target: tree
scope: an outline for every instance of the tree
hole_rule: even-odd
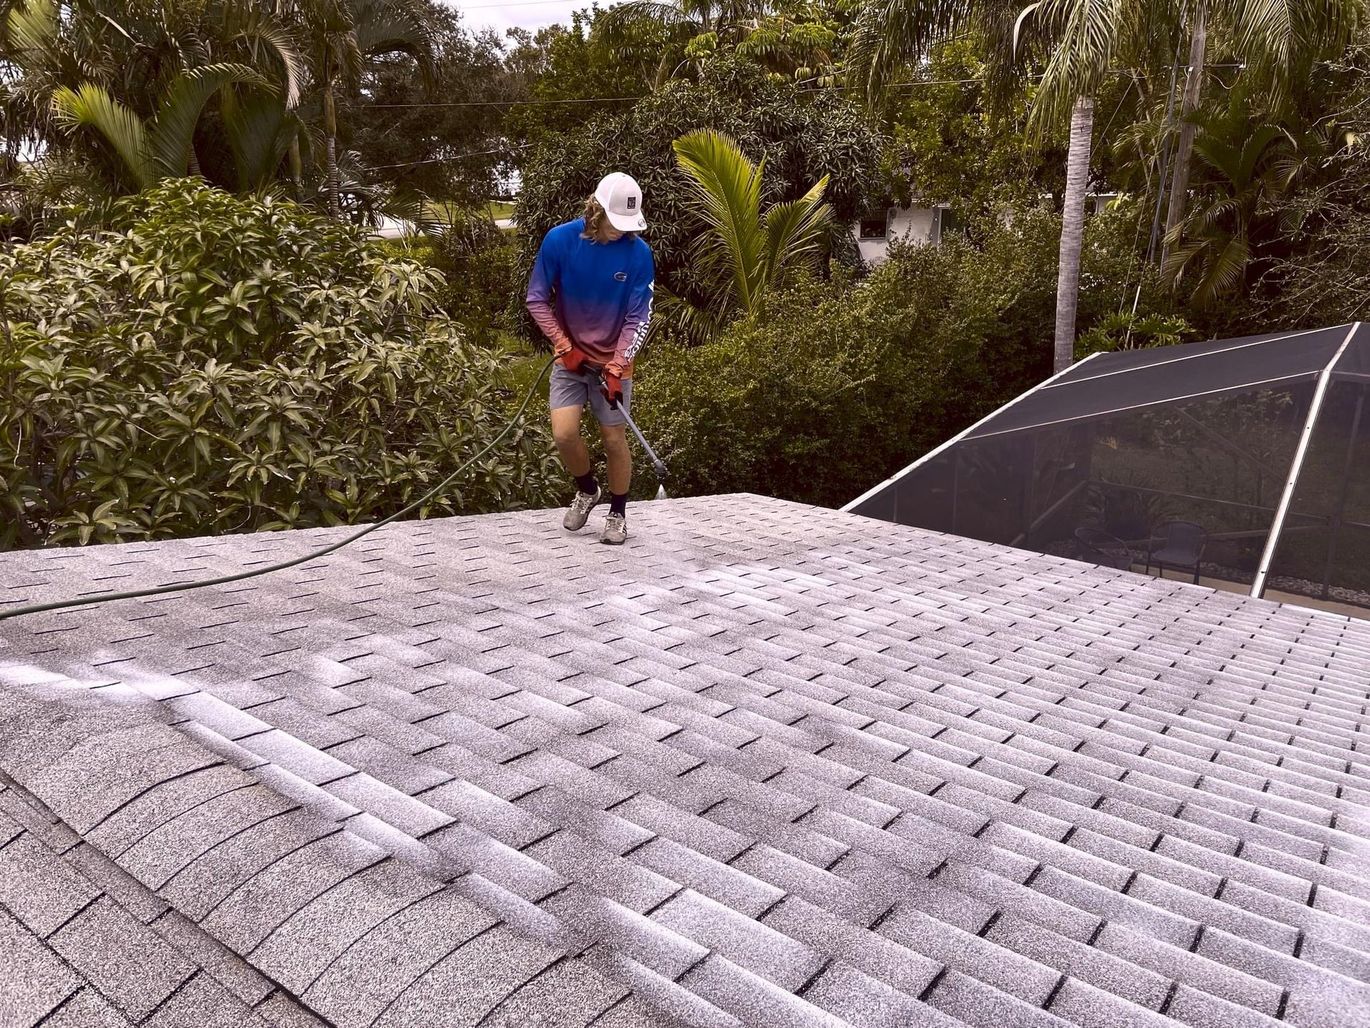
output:
[[[972,36],[932,45],[926,60],[910,71],[904,88],[889,88],[878,112],[890,127],[892,138],[887,158],[892,198],[902,204],[951,204],[963,223],[982,223],[993,207],[1005,203],[1035,203],[1045,193],[1059,199],[1064,189],[1064,147],[1053,138],[1033,142],[1026,133],[1030,84],[1021,81],[1005,96],[994,98],[982,41]]]
[[[689,199],[708,230],[699,237],[696,247],[701,272],[716,283],[707,303],[698,306],[669,295],[657,301],[662,318],[675,321],[686,337],[700,342],[714,337],[730,319],[755,312],[770,292],[785,283],[796,271],[813,269],[824,248],[833,214],[831,206],[821,201],[829,179],[825,175],[799,199],[775,204],[762,213],[764,159],[759,166],[748,159],[734,140],[713,130],[697,130],[674,141],[673,148],[680,166],[690,179]]]
[[[1042,61],[1044,66],[1029,120],[1030,134],[1038,140],[1069,122],[1066,182],[1059,264],[1059,284],[1053,363],[1058,371],[1072,363],[1078,302],[1079,272],[1094,123],[1094,98],[1116,55],[1122,51],[1130,32],[1149,21],[1145,0],[1039,0],[1016,12],[1010,0],[949,0],[929,3],[924,0],[879,0],[864,12],[853,44],[854,70],[872,100],[882,95],[894,71],[926,51],[929,45],[971,26],[984,39],[991,58],[989,79],[1001,92],[1025,62]]]
[[[350,115],[339,128],[345,148],[355,151],[370,180],[384,185],[393,194],[418,193],[471,208],[494,195],[499,169],[514,153],[507,141],[512,105],[528,98],[527,85],[507,70],[501,41],[492,31],[474,34],[463,29],[456,9],[429,1],[426,17],[431,44],[431,83],[416,74],[416,63],[406,54],[383,56],[367,63],[352,101]]]
[[[1297,233],[1298,213],[1283,202],[1291,192],[1333,163],[1341,141],[1325,136],[1318,126],[1272,124],[1266,113],[1252,107],[1248,88],[1234,89],[1225,108],[1201,112],[1192,119],[1196,131],[1194,150],[1205,173],[1197,204],[1167,235],[1167,255],[1162,270],[1176,287],[1185,281],[1193,282],[1189,300],[1201,309],[1238,295],[1246,286],[1252,264],[1264,261],[1268,247]]]
[[[294,0],[299,18],[308,37],[312,60],[312,71],[321,98],[325,146],[325,187],[329,213],[335,217],[341,213],[337,115],[338,93],[343,86],[357,84],[368,61],[387,54],[405,53],[414,59],[426,75],[431,71],[431,45],[425,18],[427,11],[422,0]]]
[[[573,133],[609,110],[624,110],[645,92],[643,82],[651,78],[657,59],[654,55],[641,64],[626,59],[620,50],[606,41],[605,33],[596,26],[607,14],[597,8],[573,13],[570,24],[547,26],[533,34],[523,30],[511,30],[510,37],[514,44],[505,61],[506,72],[516,85],[520,98],[531,102],[513,107],[505,119],[508,136],[523,143],[538,142],[552,132]],[[617,103],[608,103],[604,98],[628,98]]]
[[[660,55],[654,75],[648,85],[658,87],[668,81],[682,65],[692,39],[704,43],[691,56],[702,56],[720,42],[736,44],[772,6],[767,0],[627,0],[610,8],[598,22],[597,27],[604,39],[626,58],[641,60],[645,52]]]
[[[1284,228],[1280,247],[1268,256],[1267,266],[1241,300],[1241,326],[1258,324],[1265,328],[1303,329],[1370,318],[1370,178],[1366,147],[1370,137],[1370,44],[1362,42],[1335,61],[1315,80],[1319,88],[1301,104],[1300,120],[1332,140],[1330,157],[1314,164],[1318,174],[1302,179],[1300,188],[1273,199],[1267,218],[1276,218]]]
[[[1226,36],[1236,54],[1253,64],[1252,78],[1266,85],[1277,99],[1287,98],[1297,85],[1306,81],[1320,60],[1340,53],[1367,16],[1366,0],[1190,0],[1182,6],[1182,25],[1189,38],[1189,56],[1178,119],[1180,127],[1170,184],[1163,265],[1167,262],[1170,247],[1187,209],[1196,123],[1206,78],[1205,66],[1213,27]]]
[[[44,163],[61,168],[84,162],[119,189],[165,174],[194,173],[244,189],[258,188],[275,177],[285,148],[304,128],[296,112],[306,68],[286,21],[246,0],[140,0],[118,5],[80,4],[60,7],[51,0],[24,0],[0,24],[0,61],[6,65],[5,106],[15,117],[5,119],[2,135],[12,153],[21,148],[42,154]],[[144,146],[165,144],[176,152],[147,152]],[[89,127],[97,131],[71,133],[73,125]]]
[[[407,505],[443,479],[503,426],[510,397],[510,361],[475,345],[436,309],[440,275],[369,245],[359,230],[275,197],[237,197],[183,177],[116,201],[106,223],[87,227],[69,221],[41,241],[0,250],[0,548],[147,539],[375,521]],[[425,513],[469,513],[551,503],[561,482],[546,427],[530,423],[433,501]]]
[[[925,52],[929,44],[971,26],[982,35],[992,58],[990,79],[1002,86],[1022,64],[1042,66],[1041,81],[1035,92],[1030,128],[1039,139],[1070,123],[1059,269],[1060,282],[1054,342],[1055,366],[1060,371],[1073,360],[1079,285],[1078,271],[1093,143],[1095,101],[1108,76],[1122,64],[1153,64],[1156,40],[1177,38],[1179,7],[1136,0],[1039,0],[1017,11],[1015,0],[877,0],[863,14],[852,49],[854,72],[871,97],[880,96],[894,71]],[[1281,74],[1354,26],[1364,0],[1346,0],[1341,13],[1328,13],[1318,0],[1233,0],[1236,47],[1253,62],[1253,73]],[[1206,34],[1210,18],[1207,6],[1192,27]],[[1011,52],[1016,60],[1002,59]]]

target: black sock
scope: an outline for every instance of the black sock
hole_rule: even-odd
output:
[[[628,493],[622,494],[611,494],[611,505],[610,514],[626,515],[626,504],[628,497]]]
[[[596,492],[598,488],[597,482],[592,470],[581,476],[574,476],[576,484],[580,492],[593,496]]]

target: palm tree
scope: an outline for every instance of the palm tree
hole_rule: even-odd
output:
[[[404,53],[416,59],[425,78],[431,72],[431,39],[426,25],[424,0],[295,0],[294,6],[308,36],[313,59],[313,75],[321,97],[325,142],[326,188],[329,213],[336,217],[341,211],[338,153],[337,92],[343,86],[357,83],[368,60],[386,55]]]
[[[1366,19],[1368,6],[1366,0],[1190,0],[1182,6],[1182,25],[1189,38],[1189,57],[1178,119],[1180,127],[1170,183],[1163,266],[1168,262],[1171,243],[1186,212],[1198,110],[1201,102],[1209,40],[1214,27],[1231,42],[1236,52],[1252,64],[1251,72],[1256,81],[1265,83],[1277,100],[1287,96],[1292,84],[1309,76],[1319,60],[1340,53]]]
[[[1050,126],[1060,125],[1069,110],[1066,188],[1063,201],[1053,353],[1053,371],[1061,372],[1073,364],[1079,299],[1080,270],[1093,139],[1095,97],[1116,58],[1147,24],[1151,5],[1145,0],[1114,0],[1110,4],[1091,0],[1041,0],[1021,10],[1014,24],[1014,50],[1025,40],[1038,52],[1046,55],[1046,62],[1029,125],[1039,139]]]
[[[1038,0],[1012,15],[1014,0],[877,0],[863,12],[852,48],[853,65],[871,97],[878,96],[894,70],[905,65],[931,43],[971,25],[988,41],[992,82],[1005,82],[1024,55],[1046,62],[1029,123],[1037,137],[1065,123],[1068,114],[1070,127],[1054,340],[1054,368],[1060,372],[1073,361],[1086,195],[1092,148],[1094,100],[1105,78],[1124,57],[1134,59],[1156,38],[1175,38],[1177,13],[1190,13],[1191,51],[1202,59],[1208,25],[1219,0],[1192,0],[1180,6],[1144,0]],[[1310,55],[1347,36],[1360,17],[1367,0],[1221,0],[1237,45],[1254,67],[1278,83],[1287,70],[1309,62]]]
[[[800,270],[813,267],[823,252],[834,212],[822,199],[828,183],[826,175],[798,200],[775,203],[762,212],[764,164],[753,164],[730,137],[711,130],[695,130],[672,143],[679,166],[687,175],[690,204],[708,227],[696,242],[699,265],[705,279],[713,283],[715,294],[705,308],[666,293],[659,307],[661,315],[696,341],[708,341],[731,319],[755,312],[766,296]]]
[[[1175,286],[1190,278],[1194,283],[1190,301],[1202,307],[1238,293],[1247,280],[1251,264],[1261,260],[1273,238],[1291,236],[1299,228],[1300,212],[1280,202],[1299,181],[1315,176],[1330,162],[1343,142],[1337,138],[1338,127],[1334,122],[1311,128],[1274,124],[1253,112],[1246,89],[1233,90],[1225,109],[1197,113],[1191,120],[1195,131],[1194,152],[1211,178],[1202,191],[1206,196],[1168,234],[1168,253],[1162,270]]]
[[[251,0],[138,0],[117,5],[61,5],[55,0],[20,0],[0,23],[0,57],[8,64],[6,107],[17,116],[4,132],[11,147],[19,135],[49,154],[60,151],[72,128],[93,128],[118,157],[115,173],[123,184],[136,186],[166,174],[202,173],[202,163],[192,140],[211,96],[219,95],[224,132],[201,132],[199,142],[216,146],[206,169],[227,181],[234,171],[219,148],[225,136],[238,170],[239,189],[258,188],[274,178],[281,159],[260,169],[268,154],[280,151],[280,140],[303,130],[295,111],[306,66],[286,24]]]
[[[933,44],[970,28],[984,39],[988,53],[987,78],[992,89],[1000,93],[1027,65],[1045,64],[1029,120],[1030,135],[1035,141],[1069,123],[1066,187],[1063,204],[1053,368],[1061,370],[1073,362],[1080,267],[1094,123],[1094,98],[1116,59],[1155,17],[1150,0],[1038,0],[1022,9],[1012,0],[877,0],[861,15],[851,49],[853,70],[873,103],[881,97],[893,74]]]
[[[100,84],[86,82],[75,89],[60,85],[53,94],[53,105],[59,119],[68,129],[91,128],[97,131],[122,161],[124,176],[139,191],[166,176],[184,176],[193,166],[193,136],[204,106],[213,95],[233,83],[265,84],[254,70],[243,65],[221,64],[181,72],[172,82],[155,117],[147,123]]]

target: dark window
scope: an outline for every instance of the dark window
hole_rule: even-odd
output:
[[[939,240],[950,236],[964,234],[963,222],[955,210],[951,208],[939,208]]]
[[[887,210],[880,215],[862,219],[860,225],[860,239],[887,239],[889,218]]]

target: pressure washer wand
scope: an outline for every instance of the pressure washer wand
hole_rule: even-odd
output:
[[[665,464],[657,455],[624,406],[617,407],[623,415],[626,422],[651,460],[658,483],[656,499],[663,499],[667,498],[664,482],[669,475]],[[604,380],[602,369],[595,369],[601,387],[607,392],[607,385]]]

